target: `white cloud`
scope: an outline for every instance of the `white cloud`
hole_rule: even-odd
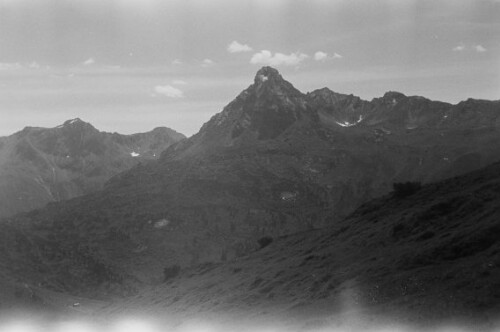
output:
[[[328,58],[328,54],[324,52],[320,51],[317,51],[314,55],[314,60],[319,61],[324,61]]]
[[[182,80],[173,80],[172,83],[176,85],[187,85],[188,83]]]
[[[36,62],[26,63],[18,63],[20,62],[12,63],[1,63],[0,61],[0,71],[15,70],[23,70],[27,69],[34,70],[42,70],[42,69],[46,70],[50,69],[50,67],[46,65],[43,66]]]
[[[40,69],[41,67],[37,62],[33,62],[29,64],[28,67],[28,68],[33,69]]]
[[[343,58],[343,56],[337,53],[335,53],[331,56],[330,56],[325,52],[321,51],[317,51],[314,55],[314,60],[319,61],[324,61],[332,59],[338,59]]]
[[[216,64],[215,63],[213,60],[209,59],[204,59],[202,62],[202,67],[210,67]]]
[[[86,65],[87,66],[95,64],[95,60],[94,58],[90,58],[88,59],[82,63],[84,64],[82,65]]]
[[[172,62],[172,65],[180,65],[184,63],[182,61],[178,59],[174,59]]]
[[[486,52],[487,50],[486,48],[481,45],[476,45],[475,48],[476,52],[483,53],[481,52]]]
[[[479,53],[482,53],[487,51],[487,49],[481,45],[475,45],[475,46],[470,48],[461,43],[461,44],[453,48],[452,50],[456,52],[461,52],[467,50],[472,49]]]
[[[0,63],[0,71],[3,70],[14,70],[23,68],[23,66],[19,63]]]
[[[170,98],[183,98],[184,96],[183,91],[174,87],[170,85],[166,85],[164,86],[155,86],[154,91],[158,94],[160,94]]]
[[[234,41],[227,46],[227,50],[230,54],[231,53],[249,52],[253,50],[250,46],[246,44],[242,44],[237,41]]]
[[[296,52],[289,55],[284,54],[280,53],[276,53],[273,55],[269,50],[263,50],[254,54],[249,62],[252,64],[259,64],[275,66],[283,65],[290,66],[297,66],[303,61],[309,57],[307,54]]]

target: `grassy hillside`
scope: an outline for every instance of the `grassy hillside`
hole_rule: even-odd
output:
[[[324,322],[335,315],[351,311],[366,312],[390,319],[395,318],[419,322],[438,321],[460,317],[487,325],[500,311],[500,177],[500,163],[489,167],[463,176],[424,186],[416,192],[406,196],[393,193],[365,204],[349,217],[329,228],[277,238],[255,253],[226,263],[206,264],[182,271],[162,284],[112,307],[109,312],[123,312],[143,309],[151,313],[174,312],[190,315],[213,313],[231,315],[287,317]]]

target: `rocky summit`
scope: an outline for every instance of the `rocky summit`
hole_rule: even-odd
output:
[[[205,124],[196,135],[167,147],[158,160],[140,164],[113,177],[101,191],[59,203],[2,221],[1,242],[6,245],[0,259],[4,266],[17,266],[6,273],[13,278],[22,275],[26,283],[49,289],[87,296],[107,297],[134,293],[143,286],[161,283],[165,277],[165,272],[234,260],[258,250],[268,239],[335,226],[364,203],[390,192],[395,183],[436,181],[473,171],[498,160],[500,145],[500,102],[470,100],[454,105],[388,91],[383,97],[367,101],[355,96],[333,92],[325,88],[305,94],[297,90],[273,68],[265,67],[258,71],[252,84]]]

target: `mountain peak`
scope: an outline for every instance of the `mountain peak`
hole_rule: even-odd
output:
[[[73,118],[75,119],[70,119],[64,122],[62,126],[63,127],[67,128],[69,127],[73,128],[74,127],[81,128],[85,127],[94,128],[90,123],[84,121],[79,118]]]
[[[65,121],[63,125],[66,126],[76,124],[81,124],[86,123],[79,118],[75,118],[73,119],[72,119]]]
[[[406,98],[407,96],[400,92],[394,91],[389,91],[384,94],[383,98],[388,99],[388,98],[393,99],[393,98],[397,100],[397,99]]]
[[[279,81],[284,81],[284,80],[278,70],[272,67],[268,66],[263,66],[257,73],[255,77],[254,81],[256,84],[265,82],[270,81],[275,83]]]
[[[73,118],[75,119],[70,119],[66,121],[61,125],[55,128],[62,129],[67,132],[78,131],[100,132],[93,126],[93,125],[80,119],[81,118]]]
[[[302,97],[302,93],[295,88],[292,84],[284,79],[281,75],[278,70],[269,66],[265,66],[260,69],[256,74],[252,88],[256,91],[258,97],[267,96],[273,96],[281,98],[284,96]]]
[[[254,83],[245,90],[239,94],[237,98],[226,106],[223,111],[216,115],[207,123],[203,126],[200,132],[204,133],[204,144],[208,144],[206,140],[207,135],[216,138],[211,141],[215,142],[221,138],[228,139],[224,144],[233,144],[235,138],[240,137],[245,132],[249,132],[251,137],[255,137],[260,140],[272,139],[277,137],[295,122],[302,117],[306,111],[306,97],[289,82],[285,80],[275,68],[266,66],[258,70],[255,76]]]
[[[349,95],[335,92],[326,87],[325,87],[306,93],[309,98],[317,99],[318,98],[324,101],[329,102],[336,102],[340,100],[343,100],[349,97],[355,98],[359,98],[352,95],[353,94]]]

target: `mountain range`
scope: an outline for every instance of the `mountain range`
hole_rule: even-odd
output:
[[[352,95],[338,94],[325,88],[305,94],[297,90],[273,68],[265,67],[258,71],[252,84],[203,126],[197,134],[166,147],[157,161],[139,164],[113,177],[99,191],[2,220],[0,224],[0,263],[9,278],[20,278],[35,287],[94,298],[132,294],[146,284],[155,285],[164,281],[166,271],[187,271],[196,266],[201,268],[226,262],[218,271],[224,274],[245,259],[271,271],[301,263],[305,270],[324,263],[339,273],[343,264],[352,264],[348,277],[360,272],[361,279],[372,272],[382,280],[388,265],[407,270],[432,266],[434,254],[443,249],[440,245],[463,237],[466,248],[477,232],[498,232],[488,226],[492,219],[485,219],[484,225],[472,231],[474,219],[468,219],[473,208],[459,216],[460,207],[467,206],[469,196],[480,195],[472,180],[456,180],[456,185],[465,187],[459,206],[445,198],[453,195],[453,180],[426,187],[413,197],[419,205],[413,214],[411,199],[379,199],[356,210],[365,203],[389,193],[394,183],[413,182],[429,183],[471,172],[498,161],[500,148],[500,101],[469,100],[454,105],[391,92],[367,102]],[[252,256],[245,256],[258,250],[270,239],[288,237],[297,243],[281,241]],[[429,251],[419,256],[409,247],[429,244]],[[437,261],[442,262],[463,257],[452,250]],[[307,276],[297,269],[297,276],[284,275],[291,283]],[[464,256],[483,255],[492,245]],[[441,224],[445,219],[455,223],[465,218],[463,225]],[[381,258],[395,250],[398,254],[386,261]],[[319,295],[330,278],[317,286]],[[393,289],[388,285],[386,299],[390,299]],[[440,217],[424,217],[435,210]],[[401,232],[395,230],[397,222],[403,223]],[[344,259],[334,252],[349,253]],[[264,272],[255,268],[251,273],[255,275]],[[484,172],[489,175],[496,174],[491,168]],[[440,186],[449,187],[444,191],[436,190]],[[297,244],[302,236],[304,244]]]
[[[55,128],[46,128],[28,127],[10,136],[0,138],[0,218],[42,207],[49,202],[59,201],[87,194],[102,188],[103,184],[114,175],[130,168],[140,162],[157,159],[163,149],[186,137],[168,128],[160,127],[150,132],[131,135],[123,135],[116,133],[100,132],[90,124],[78,119],[72,119]]]

